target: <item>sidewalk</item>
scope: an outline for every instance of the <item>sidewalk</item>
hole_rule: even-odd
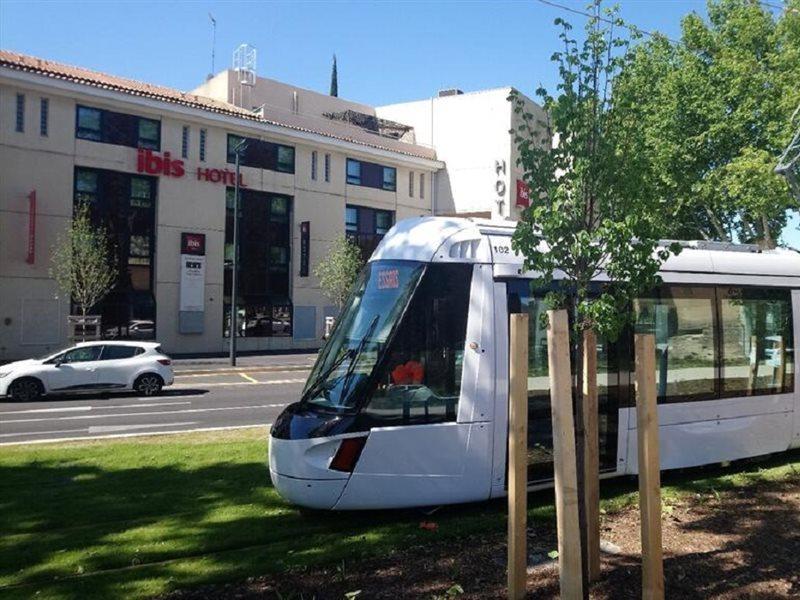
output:
[[[269,354],[237,356],[237,367],[231,367],[229,357],[173,358],[173,367],[176,375],[192,373],[194,374],[232,370],[283,371],[305,371],[311,369],[317,356],[316,351],[306,353],[280,354]]]

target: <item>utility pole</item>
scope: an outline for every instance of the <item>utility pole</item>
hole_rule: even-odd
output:
[[[231,366],[236,366],[236,342],[238,334],[237,286],[238,284],[238,249],[239,198],[240,190],[240,159],[241,153],[246,147],[247,143],[247,139],[243,139],[233,150],[235,157],[235,176],[233,218],[233,251],[232,270],[231,289],[230,324],[229,333],[230,337],[229,356]]]

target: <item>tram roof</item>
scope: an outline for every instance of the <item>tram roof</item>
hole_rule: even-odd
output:
[[[496,277],[529,277],[533,275],[522,271],[523,258],[510,248],[510,239],[517,222],[453,217],[420,217],[401,220],[389,231],[369,260],[412,260],[426,262],[462,262],[492,264]],[[670,257],[662,266],[661,273],[665,281],[693,283],[748,283],[740,279],[760,279],[756,283],[771,285],[790,285],[800,288],[800,253],[788,249],[760,250],[755,245],[697,241],[678,241],[684,248],[680,255]],[[714,276],[698,281],[696,274],[710,274]],[[664,240],[665,245],[674,240]]]

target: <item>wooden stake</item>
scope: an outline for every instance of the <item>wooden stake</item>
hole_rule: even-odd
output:
[[[510,315],[509,384],[510,395],[509,400],[508,475],[508,597],[512,600],[522,600],[526,595],[527,561],[527,442],[528,420],[528,350],[529,315],[516,313]]]
[[[548,356],[552,414],[555,492],[560,578],[560,597],[564,600],[582,599],[584,586],[581,562],[581,539],[578,515],[577,471],[576,462],[574,424],[572,402],[572,378],[570,366],[570,350],[567,312],[563,310],[549,310],[548,315]]]
[[[600,530],[599,507],[599,441],[598,418],[597,357],[597,338],[593,329],[583,331],[583,384],[582,407],[585,435],[585,449],[583,469],[584,473],[584,491],[583,498],[585,510],[587,530],[586,534],[587,576],[589,582],[597,581],[600,575]]]
[[[639,490],[641,524],[642,562],[642,599],[647,600],[664,600],[664,589],[661,520],[661,496],[658,418],[655,373],[655,337],[650,334],[635,334],[636,395],[637,415]]]

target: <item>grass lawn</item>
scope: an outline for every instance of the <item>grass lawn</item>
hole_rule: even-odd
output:
[[[0,447],[0,598],[140,598],[203,583],[243,579],[249,576],[375,556],[434,536],[440,540],[483,531],[498,531],[505,527],[504,501],[445,508],[428,519],[415,510],[360,513],[303,512],[284,503],[270,485],[266,463],[266,428],[254,429],[38,445]],[[671,477],[665,480],[665,504],[681,494],[743,486],[756,479],[779,479],[800,468],[800,452],[778,456],[765,463]],[[635,483],[620,481],[603,483],[603,507],[608,513],[636,501]],[[530,518],[554,520],[551,492],[530,495]],[[419,528],[420,520],[434,520],[440,525],[436,533]]]

